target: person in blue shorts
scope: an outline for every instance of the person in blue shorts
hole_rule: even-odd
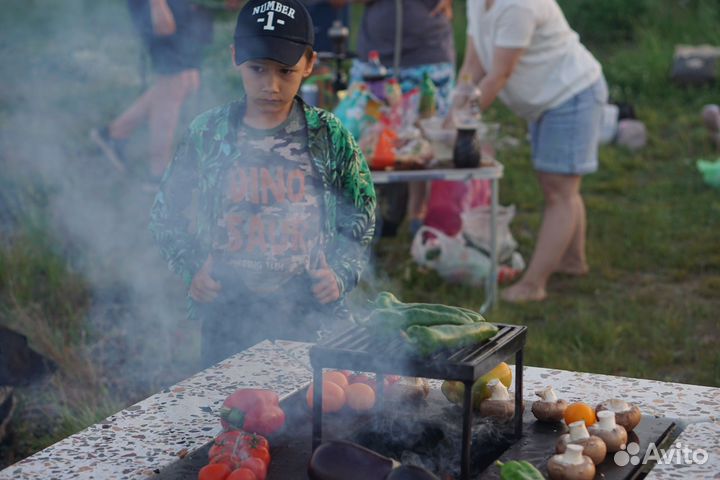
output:
[[[588,270],[585,248],[586,224],[585,206],[580,191],[583,176],[598,169],[598,149],[602,114],[608,93],[600,64],[580,42],[577,33],[571,29],[556,0],[467,0],[467,42],[461,76],[470,75],[481,91],[481,109],[487,109],[497,97],[515,113],[528,121],[532,147],[532,159],[545,201],[542,223],[533,255],[527,270],[518,282],[503,292],[502,299],[511,302],[540,301],[546,297],[546,282],[554,272],[583,276]]]

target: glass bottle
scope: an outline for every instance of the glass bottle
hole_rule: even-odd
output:
[[[481,109],[480,98],[481,92],[470,76],[466,74],[461,79],[455,90],[453,97],[452,117],[457,131],[457,135],[453,151],[453,162],[456,168],[474,168],[480,166],[481,156],[481,147],[477,132],[481,123]]]

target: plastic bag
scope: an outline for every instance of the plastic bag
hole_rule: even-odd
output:
[[[456,181],[438,180],[432,182],[424,221],[426,225],[442,230],[445,234],[453,236],[459,234],[462,229],[461,213],[482,205],[490,205],[491,199],[491,188],[489,180],[474,179],[465,181]]]
[[[340,101],[334,111],[334,113],[343,125],[348,129],[355,139],[359,141],[364,126],[368,120],[366,117],[366,108],[368,103],[369,95],[366,88],[363,86],[354,89]]]
[[[716,188],[720,188],[720,159],[713,162],[702,160],[697,160],[697,168],[701,173],[705,182],[709,185]]]
[[[480,251],[466,244],[465,240],[460,236],[453,237],[446,235],[441,231],[428,226],[424,226],[419,229],[414,238],[411,247],[411,254],[413,258],[419,265],[431,268],[447,281],[453,283],[460,283],[475,286],[482,286],[491,268],[490,259]]]
[[[491,224],[491,210],[490,206],[480,206],[461,213],[462,225],[462,234],[471,244],[483,251],[490,252]],[[510,260],[518,245],[510,230],[510,224],[515,215],[515,205],[508,206],[499,206],[497,210],[496,226],[497,256],[499,262],[502,263]]]
[[[397,154],[396,149],[397,133],[383,122],[380,122],[375,124],[366,126],[363,130],[359,141],[359,145],[371,169],[383,169],[394,166]]]

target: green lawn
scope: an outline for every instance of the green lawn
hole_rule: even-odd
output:
[[[60,0],[7,0],[0,23],[2,77],[0,93],[0,206],[14,205],[23,199],[19,223],[11,234],[0,225],[0,323],[18,328],[28,335],[34,347],[60,363],[60,371],[47,387],[21,390],[21,407],[13,423],[14,437],[0,448],[0,466],[17,460],[191,373],[197,353],[197,326],[184,321],[181,290],[165,269],[145,229],[151,197],[133,194],[129,180],[111,176],[86,138],[87,129],[109,118],[140,91],[137,46],[122,1]],[[674,43],[720,45],[720,7],[712,0],[633,2],[613,0],[564,0],[569,19],[602,62],[614,98],[633,103],[651,135],[648,146],[637,154],[610,146],[601,149],[601,170],[583,182],[588,214],[588,246],[591,274],[583,278],[552,278],[547,302],[520,306],[501,304],[488,315],[490,321],[529,325],[526,362],[530,365],[720,386],[720,191],[704,185],[693,164],[696,158],[715,158],[698,117],[703,103],[720,102],[719,88],[681,89],[668,80]],[[404,299],[479,307],[484,298],[481,290],[445,284],[434,274],[418,270],[409,257],[410,236],[404,230],[398,238],[379,243],[375,262],[351,300],[358,302],[380,290],[391,290]],[[528,145],[523,140],[519,147],[498,152],[506,172],[501,184],[501,201],[519,208],[512,228],[522,253],[529,259],[540,220],[542,198],[530,165]],[[218,20],[215,43],[204,68],[202,97],[195,109],[206,108],[232,98],[239,86],[227,58],[233,20],[228,14]],[[502,134],[525,140],[526,126],[502,108],[492,108],[486,118],[502,123]],[[457,1],[455,22],[460,57],[464,32],[464,2]],[[145,287],[161,285],[162,294],[144,295]],[[142,138],[130,144],[130,153],[140,155]],[[130,268],[138,264],[153,275],[139,275]]]

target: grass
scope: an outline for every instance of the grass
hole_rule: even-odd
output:
[[[0,22],[4,46],[0,50],[0,62],[10,74],[0,88],[0,203],[12,210],[10,231],[0,213],[0,322],[25,332],[34,348],[58,362],[60,369],[47,385],[18,390],[22,405],[13,423],[14,437],[0,448],[0,465],[11,463],[157,390],[159,385],[187,376],[197,352],[197,325],[183,323],[179,288],[158,260],[141,255],[141,262],[158,275],[150,281],[125,275],[126,264],[149,244],[143,233],[148,199],[128,198],[120,179],[88,184],[84,171],[98,171],[99,158],[86,139],[86,130],[111,116],[142,89],[136,67],[138,49],[122,1],[52,0],[41,2],[7,1]],[[668,80],[674,44],[720,43],[720,9],[715,2],[700,0],[654,2],[630,25],[612,19],[642,2],[564,0],[568,16],[603,65],[614,98],[632,103],[649,131],[649,145],[635,154],[613,146],[601,148],[601,171],[583,180],[588,216],[588,249],[591,273],[585,278],[553,277],[546,303],[520,306],[501,304],[488,315],[490,321],[529,325],[526,362],[531,365],[720,386],[719,320],[720,262],[717,234],[720,229],[720,191],[704,185],[694,166],[694,158],[715,158],[698,117],[701,105],[718,101],[716,89],[680,89]],[[375,260],[351,300],[358,302],[380,290],[390,290],[406,301],[417,300],[480,307],[484,292],[465,286],[444,284],[436,274],[419,269],[409,257],[410,236],[404,230],[399,238],[379,242]],[[517,205],[518,213],[511,228],[526,259],[531,255],[542,209],[542,198],[531,169],[526,141],[500,151],[499,158],[506,167],[501,186],[501,203]],[[88,222],[84,218],[57,219],[58,201],[67,201],[67,191],[57,185],[56,174],[71,171],[70,187],[95,202],[130,206],[126,216],[90,218],[123,242],[103,250],[71,228]],[[205,63],[202,96],[195,109],[202,109],[234,98],[240,86],[227,59],[233,20],[229,14],[218,20],[215,41]],[[153,300],[131,289],[134,283],[167,286],[173,323],[163,323]],[[502,123],[504,135],[524,140],[527,127],[502,107],[492,108],[485,117]],[[464,31],[464,2],[457,2],[455,19],[458,58],[462,58]],[[24,167],[40,158],[62,166],[30,177]],[[122,365],[107,361],[107,352],[123,352]],[[142,137],[129,146],[137,158],[142,150]],[[610,9],[597,15],[591,8]]]

